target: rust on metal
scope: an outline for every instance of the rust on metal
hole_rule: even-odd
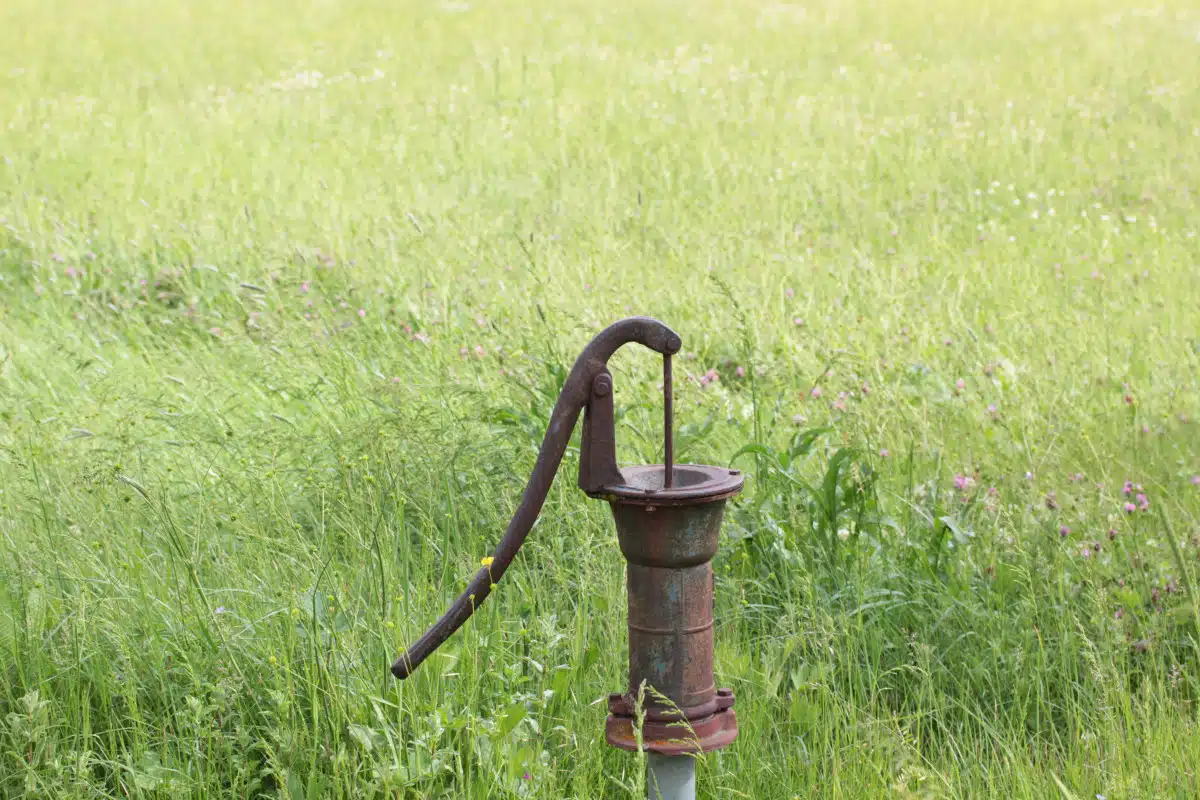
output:
[[[672,358],[670,354],[665,354],[663,358],[664,379],[664,488],[672,488],[674,480],[673,470],[674,466],[673,431],[673,389]]]
[[[738,732],[736,715],[733,709],[734,695],[730,689],[718,689],[712,702],[679,714],[656,713],[646,709],[641,732],[641,745],[643,750],[669,756],[692,754],[725,748],[735,740]],[[639,748],[635,729],[636,719],[632,696],[628,694],[611,694],[608,701],[609,711],[605,730],[607,743],[620,749],[635,751]]]
[[[610,701],[610,713],[606,726],[606,741],[617,748],[637,749],[633,733],[635,700],[641,692],[644,714],[642,749],[666,755],[713,750],[729,745],[738,733],[732,692],[716,689],[714,678],[714,576],[711,562],[717,551],[726,500],[742,490],[744,478],[739,471],[704,465],[673,466],[674,486],[665,487],[665,465],[626,468],[622,485],[606,487],[600,492],[609,500],[621,549],[627,561],[629,661],[627,692]],[[642,692],[643,683],[655,691]]]
[[[598,375],[607,374],[607,362],[620,346],[635,342],[663,355],[673,354],[681,348],[681,338],[663,323],[647,317],[633,317],[616,322],[596,335],[577,358],[556,402],[532,472],[519,505],[493,554],[490,566],[479,570],[466,588],[442,617],[391,666],[396,678],[405,679],[439,646],[463,624],[484,601],[508,568],[539,514],[567,447],[580,412],[592,406]],[[588,492],[620,477],[614,455],[584,438],[579,487]],[[610,416],[606,425],[611,439],[612,423]],[[611,405],[611,382],[608,398]],[[585,482],[584,463],[588,470]]]
[[[580,488],[597,487],[610,483],[624,481],[617,464],[615,450],[614,405],[611,374],[605,368],[593,378],[590,400],[585,408],[580,452],[579,483]]]
[[[487,568],[481,569],[448,611],[391,668],[396,677],[406,678],[480,606],[510,564],[538,516],[581,411],[584,415],[578,485],[589,496],[609,502],[627,569],[629,656],[627,691],[610,696],[605,740],[617,748],[645,750],[667,756],[714,750],[730,745],[738,731],[732,691],[716,687],[714,677],[714,576],[711,562],[716,554],[726,501],[742,491],[744,478],[739,471],[714,466],[674,463],[672,355],[680,350],[681,339],[662,323],[648,318],[632,318],[615,323],[595,337],[577,359],[555,405],[538,457],[521,501]],[[620,346],[635,341],[663,355],[664,421],[664,464],[619,468],[616,463],[613,381],[606,362]],[[635,736],[637,702],[642,713],[641,737]]]

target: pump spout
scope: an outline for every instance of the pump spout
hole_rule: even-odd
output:
[[[438,647],[460,627],[484,601],[501,578],[519,550],[541,510],[581,411],[587,409],[580,461],[580,488],[592,493],[602,486],[624,482],[616,465],[611,376],[607,368],[608,359],[623,345],[636,342],[668,358],[680,350],[681,338],[663,323],[647,317],[633,317],[616,322],[596,335],[577,358],[556,402],[534,467],[519,505],[493,554],[490,566],[481,568],[446,613],[394,662],[391,673],[404,680]]]

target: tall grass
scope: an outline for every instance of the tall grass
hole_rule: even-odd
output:
[[[704,797],[1196,797],[1200,515],[1200,289],[1196,229],[1200,145],[1196,10],[1174,2],[1135,10],[1099,0],[1053,4],[839,3],[283,3],[11,2],[0,9],[0,796],[11,797],[640,797],[639,761],[603,746],[603,697],[624,686],[624,575],[607,510],[573,489],[573,451],[520,558],[487,606],[407,683],[390,679],[389,661],[447,606],[502,531],[527,476],[566,366],[596,329],[629,313],[656,315],[682,334],[676,409],[679,460],[744,464],[753,479],[728,515],[717,570],[719,680],[736,691],[741,738],[699,765]],[[632,349],[615,358],[620,460],[656,462],[661,446],[657,361]]]

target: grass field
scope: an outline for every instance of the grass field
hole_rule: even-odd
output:
[[[565,369],[593,332],[631,313],[660,317],[684,337],[676,378],[679,459],[743,466],[748,489],[727,516],[717,568],[717,680],[737,692],[741,738],[699,765],[703,798],[1193,798],[1200,795],[1200,70],[1200,8],[1169,2],[1131,9],[1113,2],[630,2],[152,2],[146,0],[6,0],[0,21],[0,797],[608,798],[644,796],[639,759],[603,746],[604,696],[624,684],[624,569],[607,509],[576,491],[573,450],[523,553],[481,613],[405,684],[390,678],[388,665],[455,597],[500,535],[523,487]],[[614,360],[620,460],[660,460],[659,360],[629,347]]]

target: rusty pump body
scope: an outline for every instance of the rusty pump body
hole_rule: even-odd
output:
[[[393,664],[392,673],[403,680],[473,614],[505,572],[538,516],[581,411],[584,415],[578,485],[589,496],[609,502],[616,525],[620,547],[628,563],[629,668],[627,692],[610,695],[605,738],[610,745],[627,750],[637,750],[634,711],[643,684],[653,689],[642,693],[643,719],[641,749],[665,758],[727,747],[738,735],[732,691],[714,686],[714,577],[711,562],[716,553],[725,502],[742,490],[744,479],[738,470],[702,465],[673,464],[673,395],[671,358],[681,348],[681,338],[658,320],[638,317],[618,321],[598,334],[579,355],[557,400],[532,473],[519,506],[487,567],[480,570],[445,615]],[[664,356],[664,464],[618,468],[615,455],[613,384],[606,362],[619,347],[635,341]]]

